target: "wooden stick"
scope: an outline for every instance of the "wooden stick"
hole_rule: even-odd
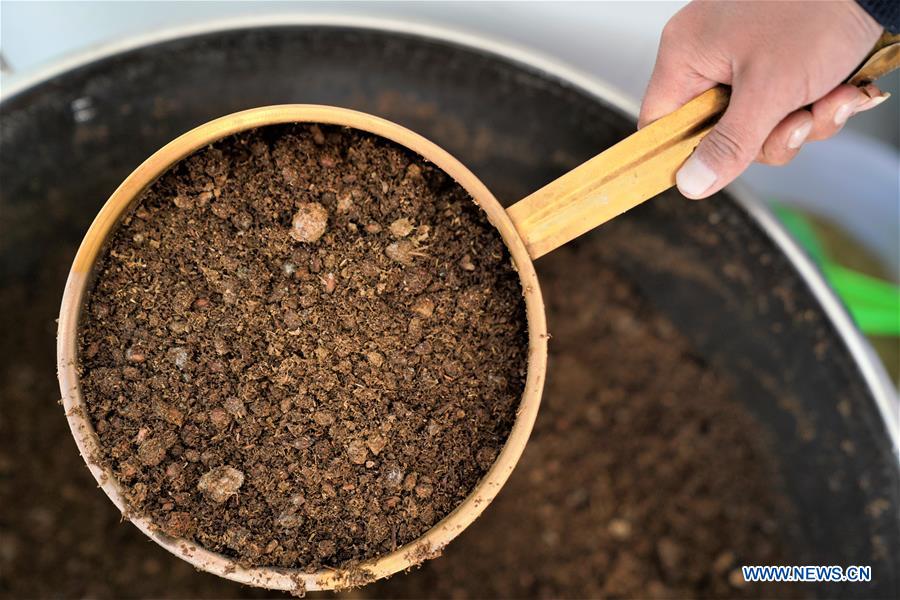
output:
[[[729,92],[727,88],[717,87],[702,94],[673,113],[656,121],[510,207],[507,211],[533,260],[545,254],[673,186],[675,173],[714,124],[728,104]]]
[[[864,86],[884,76],[900,67],[900,34],[893,34],[885,33],[867,58],[857,70],[846,82],[852,85]]]
[[[676,172],[715,123],[727,107],[730,95],[728,88],[719,86],[702,94],[679,109],[651,124],[508,208],[507,213],[524,242],[531,258],[536,259],[673,186]],[[885,35],[848,82],[861,86],[876,80],[900,65],[900,45],[898,36]]]

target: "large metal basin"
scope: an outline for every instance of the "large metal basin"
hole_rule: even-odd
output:
[[[0,305],[8,325],[0,349],[7,381],[25,368],[53,387],[53,320],[68,264],[89,222],[113,189],[139,162],[173,137],[214,117],[245,108],[276,103],[318,103],[349,107],[386,117],[425,135],[461,159],[507,205],[634,131],[634,109],[615,92],[545,60],[462,36],[390,23],[284,23],[273,24],[174,32],[100,51],[6,88],[0,106],[0,223]],[[701,359],[717,366],[736,383],[738,397],[764,425],[778,457],[784,492],[797,510],[791,526],[797,564],[872,564],[874,583],[821,586],[821,594],[897,597],[900,592],[900,474],[897,451],[897,396],[875,357],[812,265],[761,206],[740,189],[731,188],[712,201],[693,204],[667,195],[590,234],[614,239],[617,226],[640,232],[679,261],[658,261],[659,253],[622,251],[621,265],[655,306],[689,337]],[[49,397],[35,398],[35,427],[64,432],[64,417]],[[14,478],[27,494],[32,473],[16,472]],[[50,447],[49,452],[76,452],[71,442]],[[21,433],[7,431],[3,437],[21,442]],[[21,348],[38,348],[23,360]]]

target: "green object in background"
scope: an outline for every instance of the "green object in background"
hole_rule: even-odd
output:
[[[773,202],[771,206],[778,218],[817,264],[832,287],[843,301],[860,328],[867,335],[900,337],[900,286],[891,282],[865,274],[838,264],[829,258],[819,237],[806,216],[784,205]]]

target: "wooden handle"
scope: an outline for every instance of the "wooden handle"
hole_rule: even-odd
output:
[[[536,259],[675,185],[675,174],[727,107],[730,94],[729,88],[719,86],[702,94],[679,109],[649,125],[508,208],[507,212],[522,239],[532,259]],[[900,36],[884,35],[859,69],[848,81],[855,85],[865,85],[900,66]]]
[[[725,87],[717,87],[702,94],[673,113],[654,122],[510,207],[507,211],[533,260],[617,216],[674,185],[676,171],[708,132],[728,104],[729,92]]]
[[[847,83],[857,86],[865,86],[884,76],[900,67],[900,34],[890,34],[885,32],[861,66],[848,78]]]

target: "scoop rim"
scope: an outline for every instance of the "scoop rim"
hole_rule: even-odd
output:
[[[254,108],[226,115],[198,126],[163,146],[133,171],[111,195],[91,224],[78,250],[67,279],[60,310],[57,345],[58,379],[68,423],[80,452],[98,484],[128,520],[165,549],[202,570],[248,585],[288,591],[334,590],[358,585],[392,575],[439,554],[441,550],[480,515],[505,483],[522,454],[536,419],[546,373],[548,337],[544,304],[535,270],[524,244],[502,206],[480,180],[457,159],[426,138],[396,123],[359,111],[316,104],[285,104]],[[529,345],[526,380],[513,427],[496,461],[466,498],[455,509],[418,538],[392,552],[360,563],[350,569],[321,569],[313,573],[276,567],[243,567],[234,560],[182,538],[173,538],[159,531],[148,518],[129,513],[122,489],[110,467],[104,466],[99,442],[81,393],[78,371],[78,326],[96,262],[103,254],[104,245],[147,188],[173,165],[207,145],[241,131],[285,123],[314,123],[344,126],[374,134],[400,144],[442,169],[462,186],[483,210],[506,244],[520,280],[526,305]]]

